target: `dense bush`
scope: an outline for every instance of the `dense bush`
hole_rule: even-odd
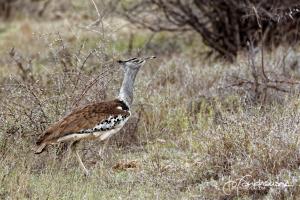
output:
[[[137,24],[155,31],[183,31],[194,30],[202,36],[204,42],[213,49],[220,55],[231,61],[235,59],[239,50],[247,48],[247,44],[250,39],[256,46],[263,37],[265,46],[272,48],[284,43],[293,44],[298,41],[299,36],[300,8],[298,1],[294,0],[281,1],[279,0],[265,0],[261,1],[255,0],[223,0],[217,1],[195,0],[181,1],[183,0],[142,0],[131,3],[123,4],[127,17],[132,21]]]

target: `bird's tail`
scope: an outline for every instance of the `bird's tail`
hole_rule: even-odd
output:
[[[43,152],[46,148],[47,144],[43,143],[39,145],[34,149],[34,153],[36,154],[39,154]]]
[[[49,133],[47,130],[44,134],[41,134],[43,135],[39,138],[38,139],[36,142],[36,146],[34,150],[35,155],[36,154],[38,154],[42,153],[45,149],[47,145],[45,141],[46,137],[50,134]]]

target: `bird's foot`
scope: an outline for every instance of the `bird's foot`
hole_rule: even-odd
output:
[[[85,170],[84,173],[84,175],[86,178],[90,176],[91,175],[89,171],[87,170]]]

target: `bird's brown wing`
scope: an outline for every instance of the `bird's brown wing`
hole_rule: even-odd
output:
[[[56,142],[60,138],[68,134],[78,132],[82,130],[90,129],[94,127],[99,123],[105,120],[111,116],[120,115],[129,116],[130,114],[126,105],[122,102],[118,100],[111,101],[103,102],[98,103],[90,104],[83,107],[75,110],[62,119],[51,126],[50,126],[38,140],[36,143],[38,145],[45,143],[51,143]]]

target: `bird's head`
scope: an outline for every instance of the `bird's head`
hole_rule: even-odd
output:
[[[141,66],[143,66],[145,64],[146,60],[151,59],[157,58],[154,56],[149,56],[151,57],[139,58],[132,58],[128,60],[123,61],[121,60],[116,61],[123,66],[124,71],[127,71],[128,69],[133,70],[139,70]]]

